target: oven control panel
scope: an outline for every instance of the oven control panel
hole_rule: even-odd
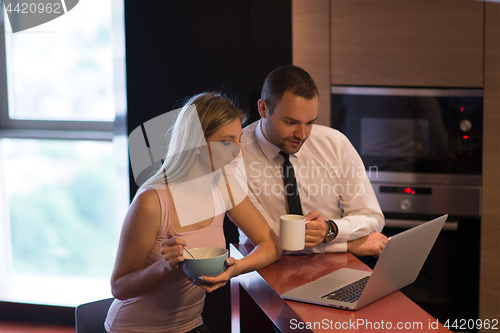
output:
[[[449,97],[448,125],[449,123],[448,134],[449,145],[448,154],[448,164],[449,172],[453,173],[474,174],[481,174],[482,162],[482,145],[483,111],[483,103],[482,99],[467,97]]]
[[[403,185],[388,184],[372,182],[372,186],[376,195],[382,210],[385,213],[435,214],[446,214],[458,216],[462,216],[479,217],[481,210],[481,186],[463,186],[437,185],[425,186]]]

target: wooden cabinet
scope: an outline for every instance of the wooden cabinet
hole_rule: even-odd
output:
[[[346,85],[443,87],[483,87],[483,48],[484,2],[464,0],[330,0],[331,20],[331,84]]]
[[[484,89],[483,177],[480,301],[480,319],[497,319],[500,312],[500,242],[500,210],[499,206],[500,176],[498,169],[500,162],[500,3],[468,0],[292,0],[293,37],[293,62],[309,71],[320,89],[320,95],[325,96],[331,84],[344,85],[439,87],[475,87]],[[318,123],[330,126],[330,98],[320,98],[320,114]],[[330,40],[330,50],[325,49]]]
[[[500,174],[498,170],[500,163],[500,3],[489,3],[485,6],[485,47],[484,102],[483,151],[483,203],[481,227],[481,261],[480,284],[480,319],[499,318],[500,310],[500,245],[499,241],[500,233]],[[490,330],[484,329],[479,332],[487,332]]]
[[[311,75],[317,86],[319,93],[319,113],[316,123],[321,125],[330,126],[330,114],[331,110],[330,103],[331,98],[330,81],[330,33],[329,29],[330,19],[330,0],[292,0],[292,52],[293,64],[303,68]]]

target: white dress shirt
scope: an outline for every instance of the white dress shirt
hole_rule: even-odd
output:
[[[302,208],[304,215],[317,209],[325,220],[334,220],[338,227],[338,234],[333,243],[328,244],[322,243],[316,247],[303,249],[301,253],[347,252],[347,241],[355,240],[374,232],[381,232],[384,225],[384,218],[361,159],[353,146],[343,134],[336,130],[325,126],[313,125],[311,133],[298,152],[290,155],[290,161],[294,167]],[[239,176],[244,177],[245,171],[250,191],[247,195],[278,236],[280,231],[280,216],[287,214],[287,204],[281,172],[283,157],[279,155],[280,149],[266,139],[262,132],[260,120],[245,127],[242,142],[245,170],[239,169]],[[249,238],[240,230],[240,243],[250,244]]]

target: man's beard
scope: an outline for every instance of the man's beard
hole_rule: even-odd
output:
[[[272,126],[270,121],[266,121],[266,132],[269,140],[278,147],[284,152],[288,154],[293,154],[298,152],[304,143],[307,139],[307,138],[303,140],[295,137],[296,136],[292,136],[281,138],[277,132],[276,132]],[[290,146],[289,141],[287,140],[301,141],[300,146],[296,147]]]

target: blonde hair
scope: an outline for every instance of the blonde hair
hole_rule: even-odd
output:
[[[140,186],[138,193],[143,189],[166,183],[169,181],[176,181],[182,178],[186,173],[193,162],[196,155],[195,150],[200,146],[204,145],[206,139],[223,127],[235,120],[239,119],[242,123],[245,119],[245,114],[230,100],[218,92],[204,92],[188,99],[181,108],[176,120],[166,134],[170,139],[168,146],[168,151],[160,169]]]

